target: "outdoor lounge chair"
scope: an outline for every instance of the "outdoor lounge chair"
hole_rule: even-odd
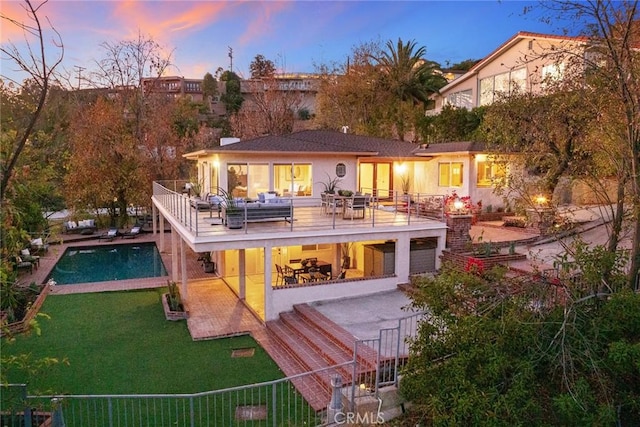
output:
[[[21,256],[22,260],[22,261],[31,262],[36,269],[39,267],[40,256],[34,255],[33,256],[28,248],[21,250],[20,258]]]
[[[141,227],[138,225],[135,226],[131,228],[132,229],[122,234],[122,238],[124,239],[129,238],[133,238],[137,237],[140,233],[141,231]]]
[[[23,260],[20,256],[15,256],[17,257],[12,257],[12,261],[14,266],[14,269],[19,272],[20,270],[24,270],[28,269],[29,273],[33,273],[33,264],[32,262]]]
[[[115,239],[118,235],[118,229],[116,228],[112,228],[108,230],[108,232],[103,234],[99,236],[99,240],[111,240]]]
[[[41,237],[37,237],[39,238],[32,239],[30,242],[30,248],[31,252],[35,254],[47,252],[49,247],[49,244]]]

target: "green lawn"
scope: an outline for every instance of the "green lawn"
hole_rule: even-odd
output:
[[[283,374],[262,348],[249,336],[194,342],[189,335],[185,321],[173,322],[165,320],[160,298],[165,289],[66,295],[49,295],[41,311],[51,316],[50,320],[40,319],[42,336],[31,334],[17,337],[14,343],[1,342],[3,357],[10,354],[31,353],[33,357],[69,358],[69,366],[57,365],[29,381],[29,392],[50,392],[72,394],[119,394],[190,393],[217,389],[283,378]],[[232,349],[255,347],[255,356],[246,358],[231,358]],[[27,381],[18,373],[4,370],[7,377],[13,383]]]

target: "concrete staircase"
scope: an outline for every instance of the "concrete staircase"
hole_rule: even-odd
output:
[[[353,360],[353,349],[356,338],[347,331],[307,304],[295,305],[292,312],[281,313],[278,320],[266,322],[267,334],[271,345],[265,347],[267,351],[287,376],[318,370]],[[315,411],[325,410],[331,398],[331,377],[337,374],[342,377],[343,385],[351,383],[353,375],[353,364],[342,368],[328,370],[294,379],[293,384]],[[359,346],[357,377],[374,371],[377,361],[376,352],[368,347]]]

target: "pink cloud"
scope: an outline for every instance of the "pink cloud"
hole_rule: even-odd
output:
[[[292,2],[280,1],[275,1],[273,2],[257,2],[253,5],[256,9],[255,19],[247,25],[245,32],[241,36],[239,40],[240,44],[247,44],[257,38],[264,37],[264,35],[273,32],[272,23],[273,16],[278,13],[293,6]]]
[[[24,42],[25,34],[22,28],[18,24],[35,27],[35,23],[28,13],[24,2],[12,1],[0,1],[0,13],[3,18],[0,22],[0,42],[5,43],[9,42],[17,44]],[[45,34],[52,28],[47,19],[50,14],[51,8],[46,6],[41,8],[36,12],[42,29]],[[40,2],[36,1],[32,3],[35,8],[40,7]],[[26,37],[31,41],[34,37],[28,33]],[[17,21],[17,25],[9,21],[9,20]]]
[[[143,2],[128,0],[115,3],[112,18],[120,22],[123,29],[127,32],[126,37],[132,37],[137,36],[138,32],[150,36],[155,40],[162,43],[167,43],[179,37],[200,29],[211,22],[215,22],[228,4],[223,2]]]

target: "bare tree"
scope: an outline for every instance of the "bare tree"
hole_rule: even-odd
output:
[[[250,83],[250,89],[251,95],[243,104],[239,112],[232,117],[231,126],[235,136],[245,139],[267,134],[272,135],[283,135],[293,131],[296,113],[303,107],[303,97],[301,93],[274,78]]]
[[[92,81],[99,87],[118,88],[138,88],[141,83],[141,79],[145,77],[160,77],[172,64],[172,51],[165,54],[165,49],[151,38],[145,38],[139,33],[137,39],[123,40],[115,43],[104,42],[100,45],[106,53],[104,58],[96,62],[98,70],[91,74]]]
[[[36,6],[29,0],[25,0],[23,6],[27,18],[25,22],[0,13],[0,18],[9,24],[17,26],[24,34],[26,45],[26,52],[22,52],[14,43],[10,42],[0,47],[0,52],[15,64],[21,72],[25,72],[40,90],[36,107],[22,133],[17,135],[17,138],[8,157],[1,164],[2,180],[0,184],[0,202],[4,200],[7,187],[18,159],[24,148],[44,107],[51,79],[53,78],[55,68],[61,63],[64,55],[64,46],[60,35],[46,18],[47,23],[54,34],[53,43],[58,52],[51,63],[47,62],[44,30],[39,14],[40,10],[48,1],[44,1]]]

